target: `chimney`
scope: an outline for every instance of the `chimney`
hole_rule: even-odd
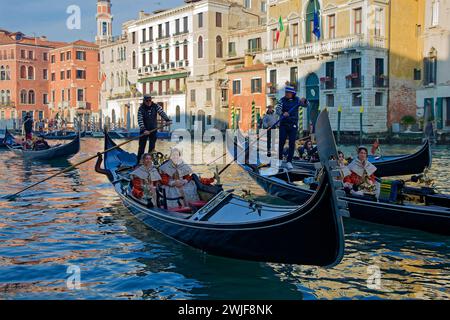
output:
[[[146,16],[144,10],[140,10],[139,15],[139,19],[142,19]]]

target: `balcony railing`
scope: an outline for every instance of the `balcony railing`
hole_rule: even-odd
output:
[[[364,76],[357,76],[359,77],[346,78],[346,88],[360,88],[364,87]]]
[[[83,101],[78,101],[77,104],[77,108],[80,109],[87,109],[87,102]]]
[[[337,89],[337,80],[338,79],[334,78],[325,77],[325,79],[321,79],[321,87],[320,85],[321,90],[333,90]]]
[[[178,36],[186,34],[190,33],[189,32],[188,30],[182,30],[184,31],[179,31],[172,34],[172,36]]]
[[[376,88],[385,88],[389,87],[389,78],[385,76],[373,76],[373,87]]]
[[[373,44],[365,40],[364,35],[352,35],[346,37],[324,40],[312,43],[306,43],[298,46],[287,48],[277,49],[264,53],[264,62],[268,64],[288,61],[292,61],[295,59],[302,59],[322,54],[329,54],[341,52],[348,50],[366,47],[386,48],[386,42],[384,38],[379,38],[374,39]]]
[[[13,107],[14,109],[15,105],[15,102],[11,101],[7,101],[3,102],[0,102],[0,107]]]
[[[262,48],[250,48],[245,50],[245,54],[257,54],[262,52],[263,51]]]

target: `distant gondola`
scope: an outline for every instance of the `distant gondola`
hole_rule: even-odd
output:
[[[369,156],[369,161],[377,167],[375,174],[378,177],[386,177],[417,174],[422,173],[425,169],[431,167],[432,160],[430,144],[429,140],[427,139],[420,149],[415,153],[408,155],[382,156],[378,157],[374,156]],[[312,170],[314,169],[314,164],[297,158],[293,162],[293,167]]]
[[[47,140],[73,140],[78,134],[77,132],[69,131],[53,131],[55,132],[51,132],[42,134],[36,134],[40,137],[42,137]],[[81,132],[80,135],[82,137],[86,136],[85,132]]]
[[[8,149],[18,155],[28,160],[48,160],[63,159],[67,159],[79,152],[80,148],[80,136],[76,135],[72,141],[66,144],[62,145],[57,145],[50,148],[50,149],[34,151],[32,150],[25,150],[19,145],[7,145]],[[5,136],[12,135],[6,130]]]
[[[206,204],[198,210],[194,209],[189,213],[170,212],[164,204],[165,200],[162,192],[158,192],[158,204],[150,208],[130,195],[130,184],[128,176],[130,169],[136,162],[136,156],[121,149],[116,149],[105,154],[104,169],[97,171],[106,174],[125,206],[140,220],[148,226],[171,238],[210,254],[232,258],[255,261],[306,265],[331,266],[338,264],[343,256],[344,244],[342,220],[330,181],[331,177],[324,169],[319,188],[302,206],[288,207],[268,205],[246,200],[219,188],[203,191],[210,194]],[[116,146],[109,136],[105,133],[105,150]],[[204,187],[198,184],[199,191]]]
[[[450,196],[438,194],[420,189],[410,188],[405,188],[405,193],[418,196],[424,201],[419,205],[411,204],[398,204],[390,202],[382,202],[364,197],[346,196],[339,198],[347,202],[351,219],[352,218],[370,222],[407,228],[445,235],[450,235]],[[240,164],[243,169],[267,192],[272,195],[286,200],[292,203],[301,204],[309,200],[314,192],[306,187],[296,184],[309,175],[307,170],[302,172],[298,170],[294,170],[290,172],[283,170],[269,176],[263,175],[261,170],[256,165]],[[243,152],[243,146],[234,143],[235,150],[228,144],[228,150],[230,154],[234,154]]]
[[[9,144],[13,144],[15,140],[14,136],[10,133],[8,135],[6,134],[7,130],[6,128],[5,130],[5,134],[4,132],[3,137],[0,137],[0,149],[7,149],[7,145]]]
[[[377,167],[377,171],[375,172],[375,176],[380,177],[386,177],[418,174],[422,173],[426,168],[430,168],[432,163],[432,158],[430,144],[429,140],[427,139],[418,151],[412,154],[408,155],[376,156],[369,156],[369,161]],[[293,166],[297,169],[315,171],[315,164],[313,163],[302,160],[297,157],[293,161]],[[241,142],[244,138],[242,133],[238,130],[238,137]]]

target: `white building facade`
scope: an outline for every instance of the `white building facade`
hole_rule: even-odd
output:
[[[342,110],[340,127],[341,131],[360,131],[360,112],[363,112],[363,129],[365,133],[387,132],[388,66],[388,46],[385,34],[385,26],[387,3],[364,0],[335,5],[324,5],[322,0],[306,0],[301,3],[301,9],[297,12],[293,11],[282,18],[285,31],[282,39],[277,42],[276,35],[279,28],[279,17],[270,11],[276,9],[277,1],[269,1],[267,34],[268,42],[268,50],[264,55],[264,61],[267,65],[267,77],[269,84],[269,103],[272,104],[284,95],[284,88],[287,82],[294,83],[300,97],[305,97],[310,101],[311,109],[304,117],[303,129],[308,129],[309,123],[315,119],[322,108],[328,108],[333,129],[337,129],[338,110]],[[320,39],[312,32],[313,16],[316,10],[320,14]],[[348,22],[348,26],[337,26]],[[372,21],[378,15],[377,22]],[[280,43],[284,44],[280,49]]]
[[[424,45],[424,53],[423,82],[421,87],[417,92],[417,116],[420,118],[425,115],[434,120],[435,128],[441,131],[450,131],[450,31],[450,0],[430,0],[426,1],[425,16]]]

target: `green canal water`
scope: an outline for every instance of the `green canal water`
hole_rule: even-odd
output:
[[[122,204],[105,177],[95,173],[93,161],[39,186],[13,202],[0,200],[0,299],[294,299],[446,299],[450,298],[450,238],[416,231],[349,220],[345,220],[346,253],[342,263],[332,269],[248,262],[211,256],[173,241],[147,227],[132,216]],[[8,194],[40,180],[102,149],[103,140],[83,139],[81,152],[71,160],[46,164],[35,162],[26,162],[7,151],[0,151],[0,195]],[[433,151],[433,166],[431,174],[440,190],[450,193],[450,147],[437,146]],[[276,200],[267,196],[238,166],[233,166],[224,176],[222,182],[227,189],[235,189],[239,195],[245,188],[268,202]],[[412,153],[418,146],[396,145],[382,147],[385,154]],[[80,289],[72,289],[67,284],[71,267],[79,268]],[[159,142],[159,148],[166,153],[172,145],[168,142]],[[202,166],[195,166],[195,170],[206,175],[212,170]],[[370,280],[376,270],[381,277],[377,286]],[[345,153],[352,153],[355,146],[342,146]],[[138,144],[134,143],[126,148],[135,152]]]

